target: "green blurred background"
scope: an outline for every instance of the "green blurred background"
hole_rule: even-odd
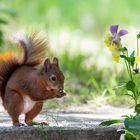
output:
[[[118,64],[114,63],[108,50],[103,43],[104,37],[109,30],[109,26],[113,24],[119,24],[121,28],[129,29],[129,33],[123,40],[124,44],[130,48],[130,50],[135,48],[136,44],[136,35],[139,30],[140,14],[140,0],[27,0],[29,1],[21,0],[0,0],[0,52],[9,50],[9,46],[15,46],[11,42],[11,35],[30,30],[39,30],[45,32],[49,38],[50,50],[50,57],[55,56],[59,57],[61,65],[66,77],[65,88],[68,93],[67,97],[60,100],[62,101],[56,99],[48,102],[48,105],[53,108],[58,106],[65,108],[72,105],[87,104],[90,102],[100,105],[109,104],[116,106],[123,106],[127,105],[131,106],[133,104],[130,99],[123,95],[127,92],[120,88],[118,89],[119,84],[125,81],[127,77],[125,69],[122,67],[124,63]]]

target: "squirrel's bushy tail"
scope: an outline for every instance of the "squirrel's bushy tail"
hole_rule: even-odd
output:
[[[39,37],[39,35],[35,33],[33,33],[29,35],[22,39],[18,39],[19,45],[23,48],[24,52],[24,55],[22,59],[16,57],[18,56],[14,53],[10,52],[6,54],[1,54],[0,57],[0,94],[3,101],[4,98],[5,88],[8,80],[14,71],[21,66],[24,65],[33,66],[31,67],[38,65],[42,63],[46,57],[46,55],[48,43],[46,39]]]
[[[23,39],[18,39],[20,45],[24,50],[24,56],[22,64],[32,66],[39,65],[46,57],[48,42],[45,38],[41,38],[38,34],[34,33],[31,34],[27,36]]]
[[[11,75],[15,70],[16,69],[19,67],[19,62],[14,53],[10,52],[11,53],[8,53],[0,55],[0,94],[3,101],[4,97],[5,87],[8,80]]]

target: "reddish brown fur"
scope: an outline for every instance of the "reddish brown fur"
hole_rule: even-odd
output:
[[[64,91],[63,93],[64,76],[62,72],[59,67],[58,61],[57,57],[53,59],[53,63],[51,63],[49,59],[46,59],[41,69],[37,69],[33,66],[37,65],[41,63],[45,57],[45,53],[44,52],[46,51],[47,43],[39,38],[35,36],[35,33],[34,35],[27,38],[26,37],[26,41],[22,40],[19,40],[20,44],[24,49],[24,54],[25,52],[24,58],[20,60],[20,63],[15,56],[16,55],[8,55],[8,57],[0,56],[0,89],[1,95],[3,102],[3,104],[5,108],[11,117],[12,119],[13,125],[19,126],[21,125],[19,121],[19,115],[23,113],[25,114],[25,123],[28,125],[34,124],[32,120],[33,120],[36,115],[41,111],[43,105],[43,101],[49,99],[55,98],[55,97],[59,98],[65,95]]]
[[[16,57],[13,53],[5,53],[7,54],[0,55],[0,90],[2,101],[4,98],[5,87],[10,76],[14,71],[15,69],[19,67],[20,64]]]

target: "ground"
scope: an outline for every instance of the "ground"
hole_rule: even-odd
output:
[[[101,126],[98,124],[104,120],[117,119],[122,119],[121,115],[128,115],[134,112],[133,111],[132,109],[124,108],[118,108],[107,105],[94,107],[96,106],[95,105],[89,104],[85,104],[83,105],[72,106],[62,109],[49,109],[43,108],[42,112],[37,116],[35,120],[39,122],[45,121],[47,120],[49,124],[48,126],[44,127],[40,126],[36,127],[19,127],[21,128],[12,127],[11,119],[10,118],[6,111],[3,108],[1,104],[0,107],[0,139],[5,140],[10,140],[8,139],[15,140],[19,139],[22,140],[63,140],[61,139],[70,140],[102,140],[119,140],[122,132],[116,130],[121,129],[122,129],[123,125],[115,125],[107,127]],[[24,114],[20,116],[20,121],[23,123],[24,118]]]
[[[122,119],[123,114],[124,115],[128,115],[133,113],[133,109],[129,108],[119,108],[108,105],[99,106],[95,107],[95,105],[89,104],[86,104],[82,105],[72,106],[62,109],[49,109],[43,108],[42,112],[36,117],[36,120],[40,122],[41,121],[49,120],[48,121],[50,126],[56,125],[63,126],[68,126],[75,123],[82,123],[99,124],[101,121],[111,119]],[[4,109],[1,103],[0,106],[0,126],[12,126],[10,118],[6,111]],[[24,116],[22,114],[20,118],[22,122],[24,118]]]

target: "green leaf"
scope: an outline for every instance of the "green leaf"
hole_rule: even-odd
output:
[[[2,19],[0,19],[0,24],[7,24],[7,21],[6,21]]]
[[[140,136],[140,116],[137,116],[132,119],[126,118],[124,121],[125,129],[129,132],[133,134],[135,136]]]
[[[140,33],[138,33],[137,36],[138,39],[140,39]]]
[[[125,140],[136,140],[136,138],[132,133],[128,132],[126,132],[125,136]]]
[[[134,67],[135,61],[135,57],[133,57],[130,59],[130,63],[132,67]]]
[[[135,61],[135,51],[133,51],[130,56],[131,57],[128,57],[124,55],[120,55],[120,57],[125,59],[132,67],[134,67]]]
[[[135,61],[135,51],[133,51],[130,56],[129,59],[129,61],[132,67],[134,67]]]
[[[124,52],[128,50],[127,49],[126,47],[122,47],[121,46],[120,51]]]
[[[0,29],[0,47],[3,43],[3,33]]]
[[[120,57],[125,59],[126,61],[127,59],[128,58],[124,55],[120,55]]]
[[[128,62],[129,62],[129,58],[128,57],[124,55],[120,55],[120,57],[124,59]]]
[[[110,121],[105,121],[100,123],[100,125],[105,126],[109,126],[113,124],[122,123],[124,122],[121,120],[108,120]]]
[[[140,104],[137,104],[135,107],[135,112],[138,114],[140,114]]]
[[[135,51],[133,51],[130,56],[130,57],[134,57],[135,55]]]
[[[130,81],[126,83],[126,89],[133,92],[135,91],[135,83],[132,81]]]

